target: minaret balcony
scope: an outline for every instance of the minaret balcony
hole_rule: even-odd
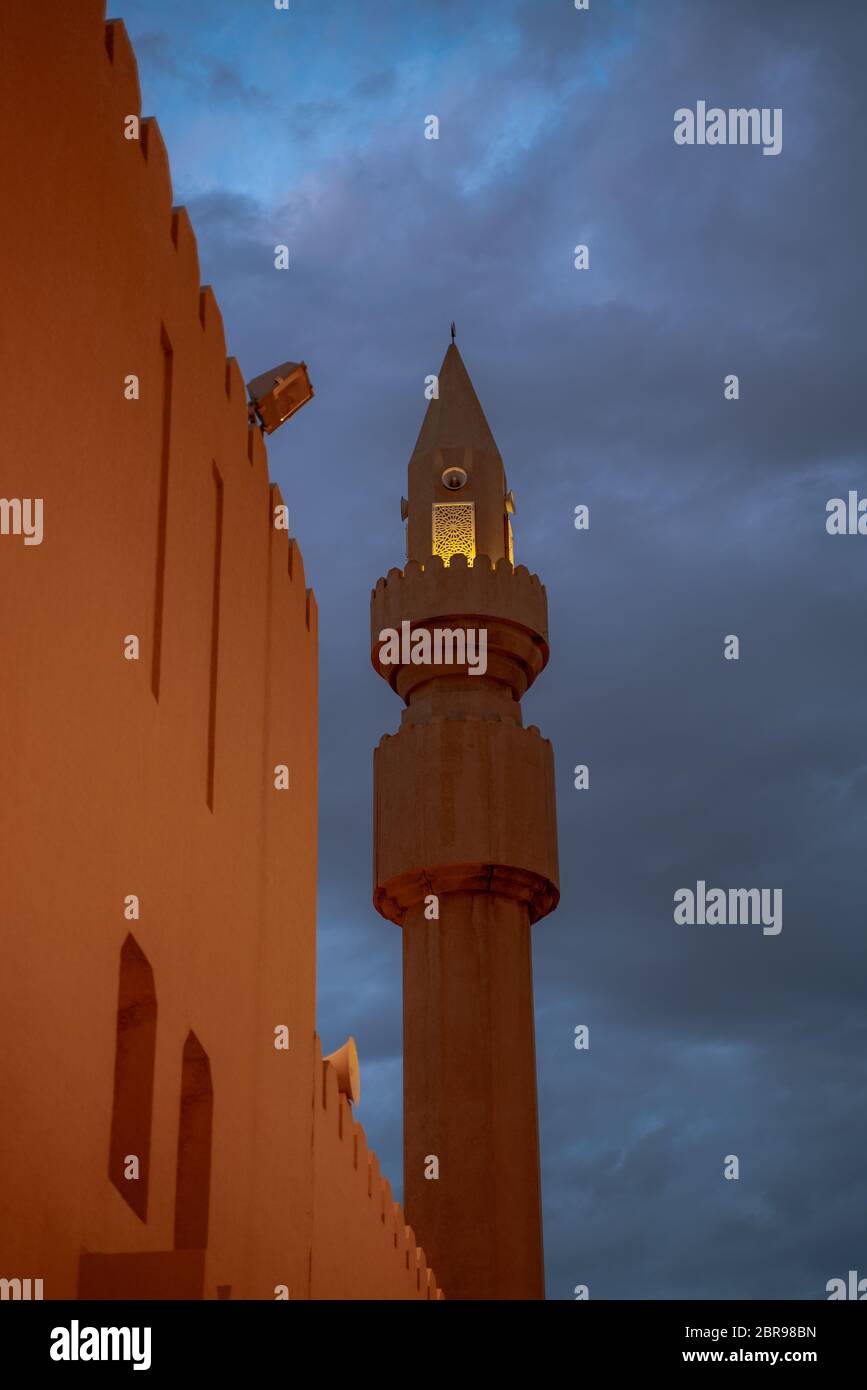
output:
[[[514,702],[520,699],[548,662],[547,595],[539,579],[523,566],[514,567],[504,559],[493,565],[488,556],[478,555],[471,567],[463,555],[454,555],[447,567],[439,556],[431,556],[424,565],[411,560],[403,570],[393,569],[377,583],[371,598],[371,658],[374,668],[409,705],[421,687],[460,677],[470,688],[474,678],[507,688]],[[453,664],[436,664],[435,660],[419,660],[419,642],[413,659],[408,638],[424,628],[431,633],[458,630],[477,635],[484,632],[485,663],[472,674],[469,664],[454,664],[454,651],[449,651]],[[381,634],[400,634],[398,659]],[[443,653],[443,643],[430,642],[429,651]]]

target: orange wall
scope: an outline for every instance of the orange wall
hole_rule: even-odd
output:
[[[270,523],[280,493],[270,485],[262,436],[247,426],[244,378],[226,351],[219,309],[209,289],[200,290],[195,239],[184,209],[173,209],[166,153],[155,121],[147,121],[140,142],[123,139],[123,117],[141,111],[135,63],[122,24],[105,27],[102,0],[44,4],[5,0],[0,10],[0,85],[15,100],[0,126],[0,165],[3,169],[0,497],[44,499],[44,540],[37,546],[0,534],[0,930],[3,964],[0,985],[0,1277],[41,1277],[47,1298],[76,1296],[80,1252],[171,1251],[182,1049],[191,1029],[208,1055],[215,1094],[206,1298],[228,1283],[234,1298],[268,1298],[284,1283],[293,1297],[430,1297],[432,1286],[382,1185],[314,1039],[317,611],[297,547]],[[130,930],[153,968],[158,1001],[148,1221],[139,1219],[108,1180],[119,955]],[[166,492],[158,696],[154,688],[164,411],[163,334],[171,341],[173,377]],[[223,479],[212,808],[208,804],[217,497],[214,468]],[[124,400],[124,377],[140,376],[141,400]],[[141,660],[123,659],[126,635],[139,635]],[[141,920],[124,919],[124,898],[139,895]],[[290,790],[274,789],[273,767],[289,766]],[[274,1049],[274,1028],[290,1028],[290,1051]]]

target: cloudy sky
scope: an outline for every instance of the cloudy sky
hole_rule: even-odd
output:
[[[867,1276],[867,791],[865,607],[867,538],[825,533],[827,499],[867,490],[864,450],[865,178],[867,8],[847,0],[593,0],[587,13],[565,0],[293,0],[285,13],[266,0],[123,0],[118,6],[138,52],[145,113],[157,115],[170,153],[175,190],[197,229],[203,279],[215,285],[231,350],[248,378],[289,357],[308,361],[317,398],[270,443],[271,471],[286,497],[321,613],[320,1029],[326,1049],[357,1036],[365,1090],[359,1115],[395,1184],[401,1172],[400,933],[371,908],[371,755],[382,732],[397,730],[400,705],[369,665],[369,587],[404,555],[399,502],[424,407],[424,377],[440,367],[451,320],[517,497],[516,558],[541,576],[549,595],[552,662],[525,702],[525,718],[553,739],[558,782],[562,904],[533,931],[548,1298],[568,1300],[579,1282],[596,1298],[817,1298],[851,1267]],[[782,108],[782,149],[674,145],[674,110],[707,106]],[[783,889],[783,927],[675,925],[673,893],[702,879],[710,886]],[[290,246],[290,271],[274,271],[274,244]],[[590,766],[590,790],[573,790],[572,768]],[[740,637],[740,660],[723,660],[725,635]],[[576,1025],[590,1026],[590,1051],[572,1047]],[[575,244],[590,246],[590,269],[573,268]],[[740,377],[740,400],[723,399],[727,374]],[[588,504],[591,529],[577,533],[572,513]],[[723,1179],[728,1154],[740,1159],[739,1181]],[[440,118],[439,141],[423,138],[429,114]]]

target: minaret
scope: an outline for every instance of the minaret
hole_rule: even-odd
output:
[[[544,1298],[530,925],[556,907],[559,898],[554,776],[551,746],[535,727],[523,728],[520,700],[548,660],[546,593],[538,578],[513,562],[510,514],[514,509],[499,451],[455,343],[448,348],[409,466],[406,567],[380,579],[372,595],[372,664],[405,702],[400,731],[382,739],[374,757],[374,902],[380,914],[403,927],[405,1211],[448,1299],[539,1299]]]

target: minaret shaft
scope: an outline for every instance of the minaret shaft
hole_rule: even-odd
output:
[[[448,896],[439,921],[425,920],[421,906],[409,910],[404,923],[404,1207],[432,1267],[448,1271],[441,1276],[449,1298],[534,1300],[544,1298],[530,933],[526,904],[490,894],[462,892]],[[440,1166],[438,1179],[424,1177],[434,1152]]]

